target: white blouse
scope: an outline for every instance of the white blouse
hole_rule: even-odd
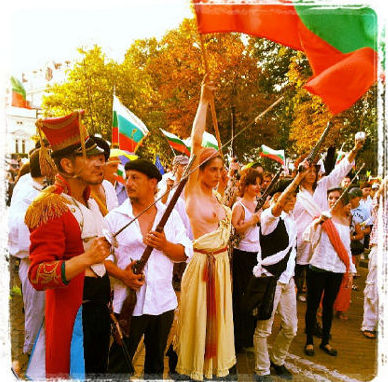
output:
[[[328,271],[335,273],[346,273],[346,267],[335,250],[326,232],[319,226],[318,229],[321,231],[320,236],[313,253],[310,261],[310,265]],[[356,269],[353,263],[350,248],[350,227],[336,222],[333,222],[344,245],[349,256],[350,268],[350,273],[356,273]]]

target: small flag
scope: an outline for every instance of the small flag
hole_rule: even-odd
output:
[[[156,155],[155,164],[155,165],[161,174],[162,176],[165,172],[165,171],[161,162],[160,159],[159,155]]]
[[[119,164],[118,167],[117,172],[115,176],[116,181],[125,185],[126,184],[125,177],[125,170],[123,165],[121,164]]]
[[[142,141],[149,133],[149,131],[143,122],[134,114],[122,104],[116,96],[114,96],[113,105],[113,115],[112,138],[112,146],[118,143],[119,148],[130,152],[134,153],[140,145]]]
[[[177,151],[185,154],[190,157],[190,151],[188,147],[186,146],[185,141],[179,138],[179,137],[172,133],[166,131],[162,129],[160,129],[163,134],[166,138],[169,144],[173,149]]]
[[[275,150],[263,144],[261,147],[260,157],[266,157],[278,162],[279,163],[283,166],[285,165],[285,154],[284,150]]]
[[[203,135],[202,143],[202,147],[211,147],[216,149],[217,151],[218,149],[218,144],[217,140],[214,135],[211,134],[205,131]],[[188,138],[184,140],[186,146],[191,150],[191,137]]]
[[[29,103],[30,102],[26,100],[26,91],[23,85],[20,81],[13,77],[10,78],[10,79],[12,86],[12,99],[11,106],[16,107],[22,108],[26,108],[30,109],[31,108]]]

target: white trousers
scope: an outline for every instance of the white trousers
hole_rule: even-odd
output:
[[[274,300],[274,305],[271,318],[267,320],[258,320],[254,335],[255,357],[255,372],[259,375],[265,375],[270,374],[270,358],[274,364],[281,366],[284,364],[291,343],[297,332],[297,317],[296,296],[294,279],[292,277],[288,284],[277,283]],[[275,313],[280,314],[281,323],[281,327],[272,347],[271,356],[269,355],[267,341],[267,337],[271,335]]]
[[[363,320],[361,328],[362,331],[367,330],[371,331],[375,331],[377,326],[378,320],[378,296],[377,273],[377,245],[373,246],[369,255],[368,273],[365,286],[364,293],[364,305]]]
[[[31,351],[37,335],[43,321],[45,312],[45,291],[38,291],[33,288],[28,278],[28,270],[30,263],[29,258],[24,258],[20,260],[19,271],[19,277],[21,282],[25,315],[25,340],[23,349],[23,353],[30,353]]]

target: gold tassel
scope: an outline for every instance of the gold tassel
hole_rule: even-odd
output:
[[[79,127],[80,133],[81,143],[83,158],[86,159],[86,147],[85,149],[86,132],[85,126],[82,124],[81,119],[81,112],[78,112],[79,123]]]
[[[54,193],[55,188],[54,186],[50,186],[40,193],[34,200],[28,208],[26,212],[25,219],[25,223],[30,230],[34,229],[40,225],[46,223],[50,220],[58,218],[68,211],[68,204],[71,204],[69,200],[62,196],[58,194]]]
[[[48,151],[47,147],[45,147],[42,134],[43,134],[40,127],[40,121],[37,121],[36,125],[38,130],[39,137],[41,146],[39,154],[39,163],[41,171],[42,176],[46,176],[49,180],[53,180],[57,172],[57,170],[56,166],[51,157]]]

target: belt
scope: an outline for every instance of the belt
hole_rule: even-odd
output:
[[[194,252],[198,252],[202,254],[210,255],[214,255],[227,251],[228,247],[228,246],[225,247],[214,251],[212,250],[207,250],[195,249],[194,247]]]

